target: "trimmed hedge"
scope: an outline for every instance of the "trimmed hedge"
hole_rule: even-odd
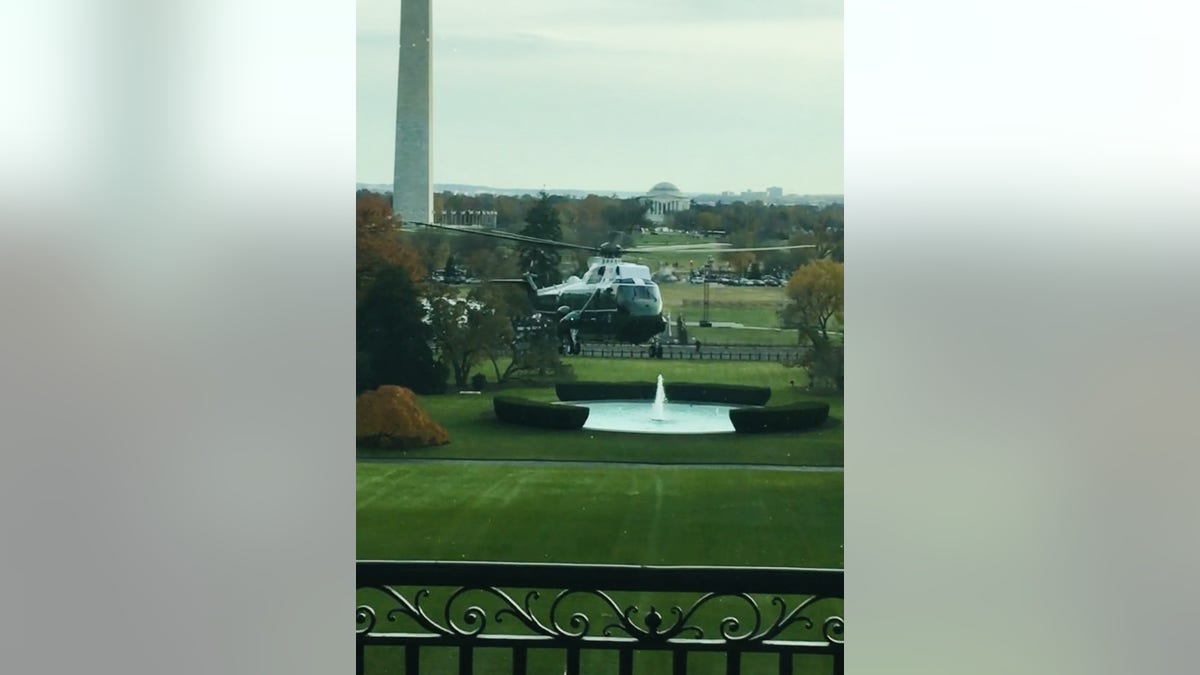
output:
[[[498,396],[493,399],[494,412],[501,421],[520,425],[562,430],[577,430],[583,427],[590,413],[589,409],[581,406],[561,405],[512,396]]]
[[[656,382],[561,382],[556,384],[556,394],[559,400],[564,401],[587,400],[621,400],[654,399],[656,390]]]
[[[664,387],[668,400],[741,405],[764,405],[771,396],[771,388],[745,385],[732,385],[701,383],[665,382]],[[561,401],[589,400],[653,400],[657,387],[656,383],[636,382],[571,382],[556,384],[556,394]]]
[[[759,433],[783,431],[798,431],[816,427],[828,420],[829,404],[824,402],[810,401],[802,401],[785,405],[761,408],[744,408],[730,410],[730,419],[736,431],[740,433]]]
[[[758,406],[765,405],[771,396],[771,389],[767,387],[744,385],[733,385],[698,383],[681,383],[664,383],[664,389],[669,400]]]

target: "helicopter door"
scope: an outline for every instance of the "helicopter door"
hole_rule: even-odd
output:
[[[579,318],[578,326],[583,332],[593,335],[611,333],[614,319],[617,309],[617,296],[612,286],[604,289],[598,289],[590,299]]]

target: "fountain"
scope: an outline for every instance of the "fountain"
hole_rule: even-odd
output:
[[[662,374],[657,379],[655,398],[649,406],[646,400],[615,400],[571,401],[571,404],[589,408],[590,412],[583,428],[588,430],[619,432],[665,434],[695,434],[730,433],[735,431],[728,413],[735,406],[719,404],[667,401]]]
[[[663,382],[663,377],[660,373],[657,378],[657,387],[654,401],[652,405],[651,414],[651,419],[662,422],[667,420],[665,412],[666,397]]]

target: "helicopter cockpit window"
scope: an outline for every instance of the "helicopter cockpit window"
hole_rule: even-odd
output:
[[[603,279],[606,270],[605,266],[600,266],[587,275],[585,283],[596,283]]]
[[[654,300],[658,298],[655,287],[652,286],[628,284],[630,285],[622,285],[618,287],[618,299],[623,302],[630,300]]]

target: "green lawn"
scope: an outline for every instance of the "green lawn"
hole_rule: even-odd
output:
[[[798,347],[797,334],[795,330],[756,330],[743,328],[709,327],[688,326],[687,330],[689,342],[699,339],[703,345],[735,347],[741,345],[768,345]],[[692,321],[689,314],[687,321]]]
[[[494,392],[419,397],[420,404],[433,419],[447,429],[451,440],[448,445],[407,451],[359,449],[359,458],[545,459],[579,461],[627,461],[665,463],[728,463],[842,466],[843,414],[841,397],[815,396],[803,392],[803,371],[769,363],[578,358],[568,358],[579,380],[624,381],[654,381],[660,372],[666,381],[687,382],[752,383],[773,388],[770,404],[817,399],[829,402],[831,419],[824,427],[801,433],[751,435],[729,434],[674,436],[598,432],[587,430],[563,432],[508,425],[498,422],[491,407]],[[504,393],[544,400],[557,400],[552,386],[516,386],[503,389]],[[790,385],[798,377],[797,386]]]
[[[807,472],[736,467],[703,467],[696,464],[728,463],[842,466],[842,398],[829,396],[833,421],[824,428],[804,433],[756,435],[663,436],[588,432],[556,432],[505,425],[494,419],[490,393],[420,397],[421,406],[450,432],[450,445],[402,453],[360,450],[357,468],[357,559],[468,560],[642,564],[816,567],[843,567],[843,475],[839,472]],[[652,381],[661,373],[667,381],[754,383],[772,387],[772,404],[814,397],[803,392],[804,372],[769,363],[655,361],[657,360],[568,358],[579,380]],[[435,463],[369,460],[373,454],[397,458],[479,458],[657,462],[675,466]],[[367,673],[403,673],[402,649],[379,649],[367,652]],[[489,675],[512,672],[508,652],[483,649],[476,652],[474,673]],[[618,593],[620,605],[687,606],[696,596]],[[458,672],[454,650],[422,649],[423,672]],[[562,650],[531,650],[529,673],[562,674]],[[581,661],[584,673],[616,673],[615,654],[586,650]],[[669,653],[644,653],[635,658],[635,672],[670,672]],[[723,662],[716,655],[693,655],[688,672],[714,675],[724,672]],[[742,663],[744,673],[778,673],[776,660],[748,653]],[[553,386],[525,384],[504,391],[553,401]],[[829,662],[797,657],[796,672],[829,672]],[[474,598],[492,617],[498,607],[486,597]],[[745,610],[721,606],[722,617]],[[408,625],[383,625],[383,630],[409,630]],[[600,610],[590,609],[594,618],[611,620]],[[791,637],[818,640],[815,632]],[[361,592],[359,602],[373,599],[369,592]],[[760,605],[770,611],[769,599],[759,598]],[[840,601],[830,611],[841,614]]]
[[[797,345],[797,333],[793,330],[779,330],[778,312],[787,302],[784,290],[779,287],[733,287],[710,285],[709,321],[718,322],[735,322],[745,326],[775,328],[770,331],[736,328],[687,326],[689,340],[700,339],[703,344],[723,345],[746,344]],[[685,283],[659,284],[664,300],[664,312],[670,315],[673,330],[675,321],[680,315],[691,325],[703,319],[703,286]]]
[[[734,322],[749,326],[780,329],[776,331],[756,331],[740,329],[688,327],[689,337],[699,337],[702,341],[717,344],[772,344],[791,345],[797,343],[798,335],[795,329],[781,329],[778,313],[788,302],[785,287],[737,287],[710,285],[709,320],[716,322]],[[687,283],[659,284],[664,301],[664,312],[670,314],[672,321],[681,314],[688,323],[695,323],[703,319],[703,286]],[[830,322],[829,331],[842,331],[841,326],[834,317]]]
[[[737,469],[548,467],[358,463],[358,559],[490,560],[644,564],[843,567],[843,475]],[[368,673],[401,673],[400,650],[379,650],[368,654]],[[531,651],[530,673],[562,673],[561,650]],[[424,649],[421,660],[429,672],[455,672],[455,653]],[[658,605],[662,608],[696,599],[666,595],[623,594],[621,604]],[[507,653],[483,651],[476,658],[476,673],[507,673]],[[584,672],[616,672],[612,654],[584,652]],[[669,658],[649,655],[637,657],[644,673],[669,671]],[[693,673],[723,673],[719,659],[692,657]],[[776,672],[773,660],[746,660],[743,672]],[[480,604],[495,612],[485,598]]]
[[[710,285],[709,310],[709,320],[735,322],[750,326],[779,327],[778,312],[788,303],[782,287],[733,287]],[[663,284],[659,285],[664,301],[664,312],[671,313],[672,319],[682,314],[689,323],[701,320],[703,313],[703,285],[685,283]]]
[[[648,564],[842,567],[842,473],[649,467],[587,467],[377,463],[360,462],[357,467],[358,559],[475,560]]]
[[[674,245],[700,245],[713,243],[717,240],[712,238],[700,237],[680,232],[669,232],[659,233],[645,233],[634,235],[626,246],[630,248],[639,247],[648,247]],[[673,257],[679,258],[681,254],[669,254]]]
[[[743,305],[782,305],[786,303],[786,293],[783,287],[724,286],[717,284],[710,284],[710,304],[723,303]],[[658,284],[668,307],[683,304],[687,301],[700,302],[703,298],[703,285],[681,282]]]

